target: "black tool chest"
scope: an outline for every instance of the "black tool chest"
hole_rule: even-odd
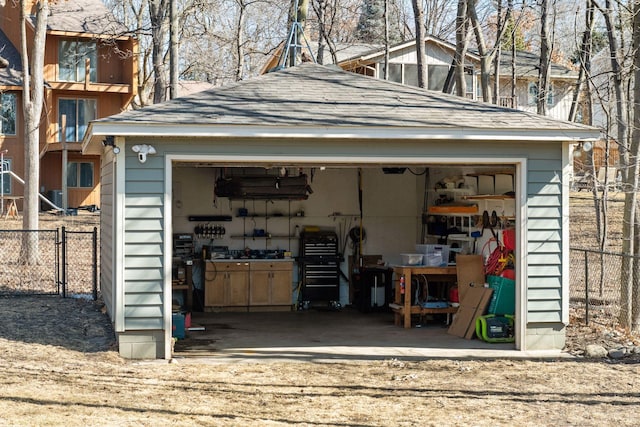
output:
[[[301,286],[299,299],[303,308],[318,302],[326,302],[332,306],[339,306],[340,266],[340,255],[338,251],[338,238],[336,232],[328,231],[306,232],[301,233],[299,255],[297,259],[301,274]]]

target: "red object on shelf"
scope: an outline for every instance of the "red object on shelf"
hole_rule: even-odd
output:
[[[501,273],[501,277],[507,278],[513,280],[515,280],[515,270],[513,269],[506,269]]]
[[[459,296],[458,287],[456,286],[454,286],[450,288],[449,295],[449,302],[454,303],[458,303],[459,301]]]

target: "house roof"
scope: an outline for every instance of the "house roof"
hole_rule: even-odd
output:
[[[0,87],[22,86],[22,67],[20,54],[11,42],[6,36],[4,32],[0,28],[0,56],[8,62],[8,67],[2,67],[0,64]]]
[[[127,28],[116,20],[113,15],[100,0],[75,0],[71,1],[61,1],[54,3],[50,3],[50,11],[47,23],[49,31],[56,31],[72,33],[103,35],[120,35],[128,32]]]
[[[226,136],[269,137],[281,135],[323,138],[337,137],[398,138],[418,138],[445,139],[468,138],[515,140],[520,139],[559,140],[566,141],[578,138],[596,139],[599,131],[591,127],[469,100],[454,96],[372,78],[344,71],[338,68],[306,63],[296,67],[287,68],[234,84],[201,92],[185,97],[100,119],[91,123],[88,135]]]
[[[517,76],[522,77],[538,77],[538,70],[540,57],[533,53],[520,50],[516,52],[516,67]],[[384,54],[383,46],[369,45],[369,49],[365,51],[365,45],[360,45],[360,50],[350,57],[345,57],[339,59],[339,63],[359,62],[367,63],[374,62]],[[551,62],[551,78],[570,78],[574,79],[578,76],[577,72],[561,65]],[[501,56],[501,66],[500,75],[510,75],[511,57],[511,52],[502,51]],[[455,51],[455,45],[445,40],[432,36],[427,36],[424,43],[434,43],[450,51]],[[412,40],[404,41],[389,48],[391,52],[415,46],[415,39]],[[467,56],[470,60],[479,61],[480,57],[476,50],[467,50]]]
[[[538,78],[538,74],[540,57],[533,53],[520,50],[516,52],[516,66],[517,76],[524,77]],[[578,72],[570,69],[559,64],[552,62],[550,64],[550,74],[552,78],[567,78],[576,79],[578,76]],[[501,55],[501,70],[500,75],[510,75],[511,71],[511,64],[512,56],[510,51],[503,51]]]
[[[336,59],[338,64],[353,57],[358,57],[374,50],[379,51],[384,46],[373,44],[351,43],[335,43],[334,46],[336,54]],[[281,43],[277,48],[273,54],[267,57],[261,68],[260,74],[264,74],[277,68],[282,56],[285,43]],[[319,42],[315,41],[309,41],[308,48],[304,43],[302,50],[304,52],[310,50],[317,62]],[[323,57],[322,65],[328,65],[335,64],[329,48],[325,46]]]

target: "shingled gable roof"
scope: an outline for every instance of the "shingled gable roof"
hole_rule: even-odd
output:
[[[251,136],[256,137],[277,136],[278,132],[299,137],[336,137],[345,135],[356,137],[365,133],[380,138],[391,132],[395,138],[428,138],[482,137],[486,139],[517,139],[519,134],[528,136],[522,139],[567,140],[598,137],[595,128],[477,102],[453,96],[371,78],[329,67],[309,63],[267,74],[227,86],[208,90],[185,97],[100,119],[91,123],[88,134],[101,135]]]
[[[525,51],[519,50],[516,53],[516,75],[519,77],[538,77],[538,73],[540,57],[533,53]],[[359,51],[350,57],[343,55],[339,60],[339,64],[356,63],[369,63],[380,60],[384,54],[384,50],[383,46],[370,45],[370,49],[366,50],[364,45],[359,45]],[[566,79],[575,80],[578,76],[578,72],[570,69],[558,63],[550,62],[550,77],[557,79]],[[511,76],[511,58],[512,56],[510,51],[503,51],[501,54],[500,66],[500,76]],[[425,43],[433,43],[452,52],[455,52],[455,45],[447,41],[431,35],[425,37]],[[391,52],[408,48],[415,49],[415,39],[402,42],[390,47]],[[476,49],[470,49],[467,53],[468,60],[480,61],[480,56]]]
[[[22,83],[22,77],[21,58],[19,53],[4,33],[0,28],[0,56],[8,62],[8,67],[0,67],[0,87],[11,87],[20,86]]]
[[[47,22],[49,31],[58,31],[72,33],[98,35],[110,35],[115,36],[124,34],[128,32],[127,28],[121,24],[117,22],[113,15],[100,0],[72,0],[67,1],[61,1],[50,4],[50,11]]]

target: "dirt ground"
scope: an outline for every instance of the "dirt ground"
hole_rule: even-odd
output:
[[[636,425],[640,414],[640,364],[635,358],[617,362],[608,359],[562,358],[555,360],[472,360],[438,359],[409,362],[395,359],[338,361],[331,363],[289,362],[254,362],[214,363],[201,360],[151,361],[126,361],[118,357],[111,325],[100,303],[77,299],[23,297],[0,299],[0,425],[103,425],[154,426],[158,425],[273,426],[290,424],[316,426],[542,425],[619,426]],[[568,350],[580,348],[591,342],[613,345],[635,339],[623,333],[571,324],[568,334]],[[590,233],[583,220],[589,218],[588,203],[573,200],[572,224],[586,244]]]

